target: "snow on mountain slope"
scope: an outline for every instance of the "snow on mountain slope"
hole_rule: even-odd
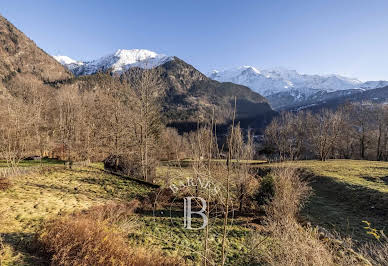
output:
[[[220,71],[215,70],[208,74],[209,78],[222,82],[231,82],[246,86],[268,98],[273,108],[277,108],[284,107],[298,103],[315,100],[319,101],[332,92],[343,91],[347,93],[354,93],[361,90],[367,90],[387,86],[388,81],[374,81],[362,82],[356,79],[344,77],[339,75],[313,75],[299,74],[298,71],[281,68],[266,70],[259,70],[250,66],[244,66],[236,68]]]
[[[58,62],[65,66],[71,71],[76,68],[83,65],[83,62],[77,61],[67,56],[63,56],[59,55],[57,56],[53,56]]]
[[[78,62],[66,56],[54,56],[55,59],[65,66],[76,75],[88,75],[96,73],[100,71],[105,71],[110,69],[114,72],[119,72],[124,71],[132,67],[151,68],[158,66],[174,59],[174,57],[164,55],[153,52],[148,50],[140,49],[135,49],[129,50],[119,49],[114,53],[89,62]]]
[[[381,88],[387,86],[388,86],[388,81],[368,81],[362,84],[362,86],[363,89],[372,89]]]
[[[261,94],[266,96],[282,92],[286,92],[292,90],[296,90],[307,95],[310,95],[318,91],[324,90],[328,92],[358,88],[362,88],[364,83],[356,79],[352,79],[337,75],[328,75],[324,76],[316,75],[310,75],[300,74],[294,70],[289,70],[281,68],[268,70],[259,70],[250,66],[245,66],[237,68],[221,71],[216,70],[210,73],[208,76],[213,79],[224,82],[228,81],[231,82],[247,86]],[[373,87],[373,84],[369,84],[368,87]]]
[[[70,58],[71,57],[66,56],[62,56],[58,55],[59,56],[53,56],[54,58],[55,59],[62,64],[66,65],[67,64],[77,63],[77,61]]]

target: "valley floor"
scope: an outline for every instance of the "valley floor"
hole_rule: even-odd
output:
[[[33,248],[36,233],[46,221],[60,214],[65,214],[114,201],[128,201],[142,195],[146,195],[152,188],[104,172],[101,164],[94,164],[87,166],[75,166],[71,169],[64,169],[63,165],[45,161],[43,169],[36,163],[32,162],[21,165],[31,170],[23,175],[11,177],[12,187],[5,191],[0,191],[0,231],[2,243],[0,257],[2,265],[15,265],[26,264],[33,265],[46,264],[48,260],[39,255],[38,251]],[[343,236],[350,236],[356,241],[363,242],[367,240],[373,240],[373,236],[366,234],[363,221],[369,221],[372,227],[386,232],[388,228],[388,162],[380,162],[343,160],[331,160],[326,162],[312,161],[302,161],[285,163],[269,164],[261,162],[249,162],[252,166],[261,168],[285,166],[303,169],[302,174],[309,179],[314,192],[301,212],[305,220],[330,230],[334,229]],[[139,217],[140,231],[129,236],[132,242],[142,245],[163,247],[164,251],[170,254],[185,253],[169,242],[168,238],[171,234],[171,230],[177,234],[176,239],[190,238],[195,239],[196,233],[184,236],[178,235],[182,230],[170,229],[163,217],[155,223],[151,215]],[[236,221],[230,232],[232,238],[231,242],[230,259],[237,257],[239,253],[243,253],[245,248],[243,244],[251,229],[246,226],[246,221],[242,219]],[[191,175],[191,169],[187,167],[180,168],[176,167],[161,166],[158,170],[158,175],[162,177],[168,174],[183,178]],[[198,239],[191,244],[194,250],[201,245]],[[0,162],[0,171],[5,168],[5,164]],[[214,226],[215,230],[221,230],[221,227]],[[220,238],[213,240],[220,242]]]

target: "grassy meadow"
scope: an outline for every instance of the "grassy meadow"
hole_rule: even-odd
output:
[[[12,187],[0,193],[0,230],[2,242],[1,265],[45,265],[48,261],[35,247],[35,236],[45,222],[56,217],[112,202],[127,202],[133,199],[146,196],[153,188],[104,172],[102,165],[98,163],[87,166],[75,166],[71,169],[65,169],[62,162],[48,161],[43,162],[44,167],[40,168],[40,161],[21,162],[21,166],[31,168],[31,172],[11,178]],[[303,220],[338,232],[343,236],[351,236],[356,243],[374,239],[366,232],[363,221],[371,222],[371,227],[386,232],[388,227],[388,162],[382,162],[343,160],[330,160],[325,162],[317,161],[301,161],[285,163],[266,163],[262,161],[247,161],[253,167],[262,169],[283,166],[298,168],[308,180],[313,189],[313,193],[300,214]],[[171,226],[170,217],[165,215],[155,219],[150,211],[134,216],[136,228],[127,232],[127,241],[140,246],[160,248],[163,253],[173,256],[180,256],[193,264],[201,262],[201,254],[197,252],[203,247],[202,231],[193,231],[181,230],[182,219],[174,217],[177,226]],[[250,248],[246,244],[252,231],[252,219],[248,217],[238,217],[229,229],[228,264],[240,263],[241,256]],[[180,166],[165,163],[157,169],[157,182],[161,184],[170,177],[181,181],[193,174],[189,162]],[[210,240],[213,246],[218,246],[220,250],[213,250],[214,256],[219,256],[221,245],[221,237],[216,237]],[[220,219],[212,228],[214,235],[222,235],[222,223]],[[0,162],[0,167],[6,167],[5,162]]]
[[[96,167],[75,167],[71,170],[58,167],[41,172],[39,169],[29,174],[11,178],[12,187],[5,191],[0,191],[0,231],[4,247],[2,253],[2,263],[5,265],[14,265],[29,264],[34,265],[43,261],[29,249],[36,233],[44,221],[55,217],[60,213],[64,214],[102,204],[112,201],[122,201],[130,200],[139,195],[147,193],[150,189],[131,181],[112,175],[102,172],[98,164]]]

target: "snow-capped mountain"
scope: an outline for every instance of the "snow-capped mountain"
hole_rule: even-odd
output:
[[[284,107],[284,105],[289,105],[302,102],[316,98],[319,99],[333,92],[344,91],[351,93],[362,90],[372,89],[388,85],[388,81],[374,81],[362,82],[357,79],[349,78],[338,75],[313,75],[301,74],[294,70],[290,70],[281,68],[266,70],[260,70],[250,66],[245,66],[221,71],[215,70],[208,74],[209,78],[222,82],[232,82],[237,84],[244,85],[261,94],[267,97],[274,108]]]
[[[105,71],[110,69],[114,72],[121,72],[133,67],[147,68],[147,69],[155,67],[165,63],[169,61],[174,60],[174,57],[168,56],[162,54],[158,54],[154,52],[148,50],[140,49],[134,49],[130,50],[118,49],[115,53],[102,57],[98,59],[86,62],[78,62],[66,56],[54,56],[55,59],[66,67],[76,75],[88,75],[96,73],[101,71]]]
[[[53,56],[58,62],[67,67],[71,71],[76,68],[83,65],[85,63],[78,61],[74,60],[67,56],[63,56],[57,55],[59,56]]]

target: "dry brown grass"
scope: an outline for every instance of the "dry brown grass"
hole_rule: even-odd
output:
[[[94,220],[105,221],[111,224],[118,224],[122,222],[127,221],[131,218],[136,210],[141,204],[138,200],[132,200],[132,201],[125,203],[109,202],[105,204],[101,205],[97,205],[90,208],[74,214],[73,215],[77,217],[86,217]]]
[[[311,192],[311,188],[306,182],[301,180],[296,170],[295,169],[284,167],[286,168],[278,168],[273,170],[271,174],[274,179],[275,194],[270,204],[266,207],[267,221],[268,225],[273,223],[278,224],[287,223],[294,220],[305,200],[307,199]]]
[[[290,168],[280,168],[273,171],[275,190],[275,194],[272,201],[266,208],[267,217],[266,220],[267,227],[271,233],[271,236],[274,240],[268,250],[264,250],[262,254],[261,260],[272,265],[328,265],[333,264],[329,251],[325,247],[319,240],[312,231],[305,230],[296,222],[296,216],[303,202],[310,193],[311,189],[305,182],[301,181],[295,170]]]
[[[7,178],[0,178],[0,191],[9,189],[12,185],[11,181]]]
[[[54,265],[158,265],[183,265],[183,261],[178,258],[164,257],[159,250],[150,250],[143,248],[130,246],[126,240],[124,232],[119,229],[116,225],[126,224],[136,207],[136,201],[129,204],[119,204],[111,203],[107,205],[92,208],[87,211],[55,219],[47,223],[39,236],[39,240],[45,250],[51,257],[51,264]]]
[[[373,265],[382,265],[380,266],[388,265],[388,239],[386,236],[385,239],[381,242],[370,242],[366,244],[361,248],[361,252],[365,258],[367,258],[372,264]]]

